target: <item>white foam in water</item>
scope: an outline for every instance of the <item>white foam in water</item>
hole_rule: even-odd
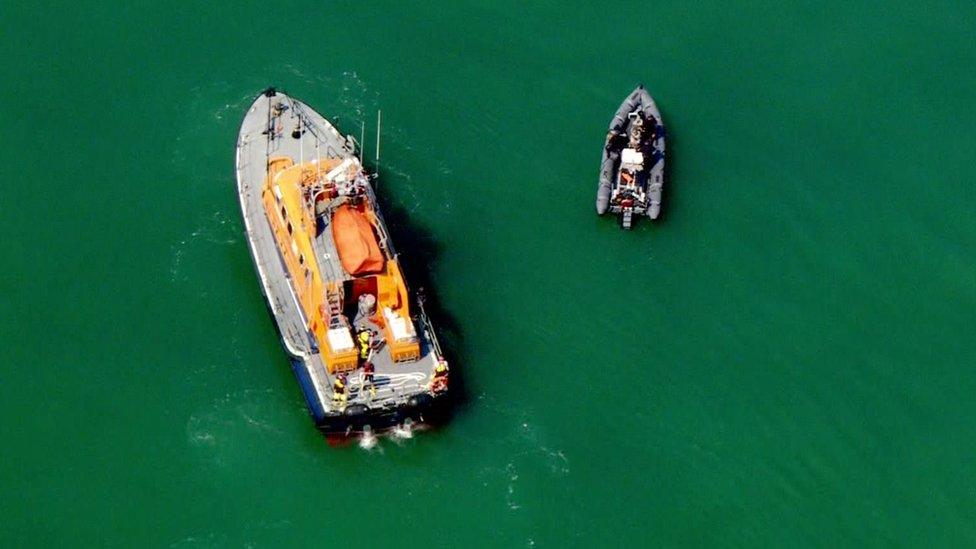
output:
[[[392,434],[395,438],[403,440],[407,439],[411,439],[413,436],[413,425],[411,421],[407,419],[407,421],[393,429]]]
[[[359,444],[360,447],[366,450],[371,450],[377,445],[378,441],[377,437],[373,433],[371,429],[367,427],[364,431],[360,439]]]

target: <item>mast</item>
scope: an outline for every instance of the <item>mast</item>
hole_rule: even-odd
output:
[[[359,149],[360,163],[362,166],[364,153],[365,129],[365,121],[361,121],[361,139],[359,143]]]
[[[376,151],[376,155],[375,157],[376,169],[378,173],[378,168],[380,156],[380,145],[381,123],[381,110],[378,110],[377,115],[377,128]]]
[[[296,113],[298,116],[297,130],[300,147],[300,164],[304,164],[304,144],[302,123],[303,119],[302,117],[302,113],[295,109]],[[293,104],[293,108],[295,108]]]

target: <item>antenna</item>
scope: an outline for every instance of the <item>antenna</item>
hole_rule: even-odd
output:
[[[365,121],[362,121],[361,134],[361,139],[359,144],[360,152],[359,150],[360,156],[360,163],[362,166],[363,160],[364,151],[365,129]]]
[[[378,110],[377,115],[377,128],[376,151],[376,155],[375,160],[378,173],[378,168],[380,156],[380,139],[381,117],[381,110]]]

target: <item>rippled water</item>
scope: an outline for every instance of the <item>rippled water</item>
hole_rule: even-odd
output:
[[[0,435],[0,542],[6,546],[85,546],[498,545],[502,546],[707,545],[757,546],[970,545],[976,543],[974,312],[976,305],[974,191],[976,11],[971,3],[790,4],[771,3],[534,3],[461,1],[446,4],[375,2],[191,4],[6,4],[0,26],[3,181],[0,293]],[[254,94],[273,83],[354,131],[384,110],[380,190],[399,224],[398,247],[444,310],[438,318],[464,378],[466,401],[445,429],[333,448],[314,431],[261,297],[242,233],[234,189],[233,150],[239,120]],[[602,138],[613,110],[639,80],[652,91],[669,126],[671,171],[663,221],[625,233],[592,211]]]

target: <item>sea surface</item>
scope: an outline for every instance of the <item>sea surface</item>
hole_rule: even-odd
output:
[[[0,547],[696,547],[976,546],[976,4],[969,2],[535,2],[458,0],[450,2],[2,2],[0,20]],[[240,118],[256,94],[270,84],[300,98],[356,135],[365,122],[372,166],[376,110],[383,116],[379,191],[397,216],[397,245],[432,298],[464,397],[449,425],[405,439],[382,438],[374,448],[331,445],[314,429],[259,290],[242,230],[234,178],[234,148]],[[623,98],[640,81],[654,94],[669,130],[669,173],[663,218],[626,233],[592,208],[606,124]]]

